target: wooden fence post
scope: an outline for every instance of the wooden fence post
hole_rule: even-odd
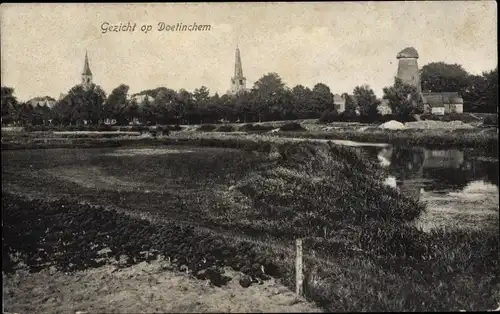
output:
[[[302,243],[302,239],[296,239],[296,293],[297,297],[301,297],[302,296],[303,284],[303,264]]]

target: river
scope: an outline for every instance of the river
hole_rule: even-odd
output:
[[[399,147],[388,145],[367,146],[364,142],[360,148],[389,171],[390,175],[386,182],[407,195],[415,197],[426,203],[428,209],[418,222],[418,226],[427,231],[436,227],[473,229],[490,227],[498,228],[499,218],[499,167],[498,156],[493,156],[477,151],[465,149],[452,149],[432,150],[421,147]]]

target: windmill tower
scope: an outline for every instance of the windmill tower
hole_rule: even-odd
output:
[[[397,77],[399,78],[406,84],[415,86],[417,88],[419,95],[421,92],[421,87],[419,70],[417,61],[419,57],[418,53],[415,48],[411,47],[407,47],[397,54],[397,59],[399,60],[398,65]]]

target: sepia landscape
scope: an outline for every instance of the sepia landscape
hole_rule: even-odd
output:
[[[496,2],[416,2],[123,4],[2,4],[1,9],[1,50],[2,264],[4,313],[278,312],[479,311],[500,310],[498,120],[497,11]]]

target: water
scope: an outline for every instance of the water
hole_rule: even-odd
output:
[[[498,228],[499,198],[499,167],[498,156],[492,156],[480,151],[453,149],[431,150],[420,147],[397,147],[393,146],[377,147],[363,146],[362,149],[389,171],[390,175],[386,180],[387,184],[405,193],[427,203],[428,212],[424,214],[417,223],[422,229],[427,230],[438,227],[467,228],[480,228],[491,227]]]

